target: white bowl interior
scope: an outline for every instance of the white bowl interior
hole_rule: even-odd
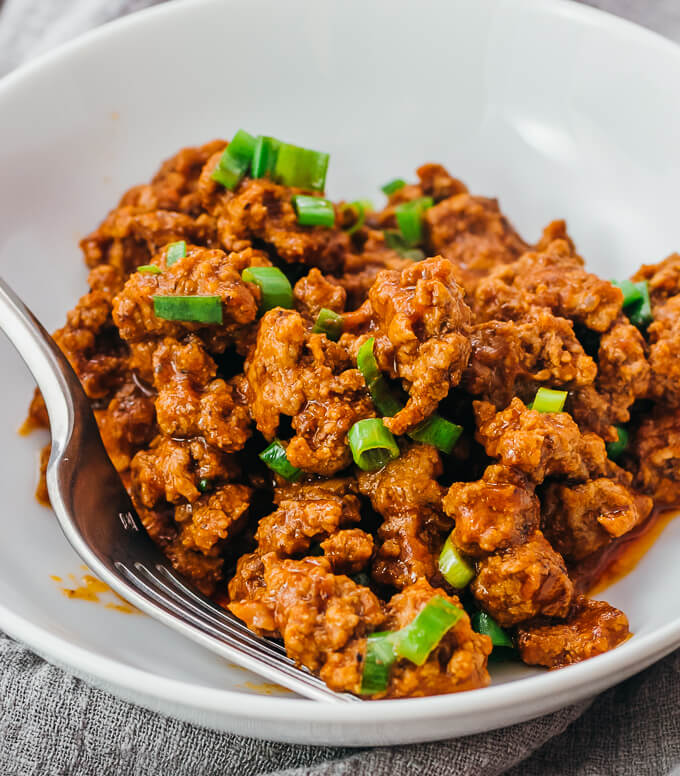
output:
[[[565,216],[579,249],[595,272],[624,278],[641,263],[658,260],[680,246],[677,191],[680,162],[680,105],[671,88],[680,81],[680,55],[671,45],[626,23],[569,3],[522,0],[449,0],[319,3],[302,0],[203,0],[172,3],[110,26],[0,82],[0,265],[2,273],[48,326],[55,329],[85,287],[86,272],[75,242],[98,223],[128,187],[148,179],[162,160],[183,146],[230,135],[240,126],[332,152],[327,192],[333,197],[380,197],[377,186],[396,175],[408,177],[422,161],[440,161],[478,193],[500,197],[502,208],[529,241],[551,220]],[[45,438],[17,436],[33,385],[17,354],[3,340],[0,355],[5,374],[0,429],[4,442],[0,482],[4,498],[0,552],[0,628],[28,620],[42,633],[32,646],[54,657],[53,642],[58,638],[103,659],[202,688],[233,690],[244,694],[277,693],[252,676],[174,635],[156,622],[64,597],[50,575],[81,574],[79,560],[65,543],[51,513],[33,500],[38,448]],[[680,521],[674,522],[629,576],[607,591],[605,598],[627,612],[635,638],[621,648],[621,663],[598,663],[612,678],[633,671],[624,651],[668,625],[680,630]],[[306,736],[327,741],[357,743],[439,737],[442,727],[409,724],[404,705],[400,732],[360,728],[361,716]],[[448,735],[484,728],[487,721],[464,725],[465,699],[455,698],[435,706],[452,719]],[[498,681],[535,673],[517,666],[497,670]],[[545,676],[544,704],[531,708],[549,710],[551,677]],[[650,639],[644,653],[670,648],[667,636],[662,645]],[[259,733],[294,738],[297,734],[262,728]],[[209,724],[235,726],[211,716]]]

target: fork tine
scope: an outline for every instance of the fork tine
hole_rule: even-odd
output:
[[[231,650],[239,653],[239,662],[247,667],[251,664],[256,672],[294,691],[314,699],[336,702],[362,702],[354,696],[333,692],[317,677],[306,670],[300,669],[287,657],[277,652],[263,652],[263,645],[257,642],[253,643],[246,639],[228,623],[213,624],[209,619],[195,613],[177,593],[171,595],[155,576],[142,563],[136,563],[137,569],[133,570],[120,562],[115,562],[116,569],[156,606],[161,608],[171,616],[179,618],[196,633],[201,635],[200,640],[210,639],[214,650],[216,641],[225,647],[223,653],[229,658]]]

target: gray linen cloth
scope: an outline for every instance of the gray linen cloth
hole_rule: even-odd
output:
[[[680,651],[595,699],[571,706],[539,719],[494,732],[425,745],[357,750],[280,744],[213,732],[168,718],[125,703],[59,670],[0,632],[0,776],[238,776],[420,776],[428,774],[466,776],[587,776],[662,776],[680,772]],[[28,58],[96,25],[159,1],[149,0],[0,0],[0,76]],[[680,0],[591,0],[590,4],[622,14],[680,41]]]

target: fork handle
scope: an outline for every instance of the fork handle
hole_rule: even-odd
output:
[[[55,443],[63,444],[69,437],[74,425],[75,411],[72,397],[81,395],[83,391],[81,384],[67,359],[39,321],[5,281],[0,276],[0,328],[18,352],[30,370],[42,394],[47,410]],[[51,454],[56,457],[60,451],[54,449]]]

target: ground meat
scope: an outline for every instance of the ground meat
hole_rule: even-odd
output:
[[[468,293],[472,294],[480,279],[496,266],[514,262],[528,247],[500,211],[497,200],[473,196],[467,193],[460,193],[445,199],[428,210],[425,217],[428,239],[428,249],[432,255],[440,254],[454,263],[462,273],[464,286]]]
[[[251,488],[243,485],[230,483],[219,486],[214,492],[207,493],[192,503],[179,505],[175,510],[175,519],[180,527],[180,541],[184,547],[197,550],[207,555],[214,555],[219,548],[221,542],[231,539],[242,530],[245,524],[245,517],[250,504]]]
[[[393,597],[387,605],[384,629],[392,631],[400,629],[408,625],[435,595],[443,597],[461,610],[462,615],[458,621],[444,636],[421,667],[407,660],[398,660],[393,666],[387,691],[375,697],[393,698],[430,695],[463,691],[486,686],[490,680],[487,670],[487,659],[492,647],[489,637],[473,632],[468,615],[462,609],[459,599],[455,596],[448,596],[443,590],[431,587],[426,581],[421,579]]]
[[[331,535],[320,544],[325,556],[328,560],[334,573],[356,574],[366,568],[373,554],[374,544],[373,536],[360,529],[355,528],[339,531]]]
[[[518,545],[479,561],[477,576],[471,586],[472,593],[482,608],[504,626],[511,626],[532,618],[540,614],[563,618],[568,614],[574,593],[574,586],[568,576],[562,556],[556,553],[540,531],[536,531],[526,543]]]
[[[680,361],[678,357],[680,353],[680,294],[654,308],[654,320],[647,329],[650,342],[649,364],[651,368],[651,374],[650,393],[653,398],[675,408],[680,406]]]
[[[551,668],[560,668],[601,654],[617,646],[629,637],[628,621],[624,613],[604,602],[591,600],[579,595],[566,622],[553,624],[549,623],[530,623],[519,626],[517,643],[522,660],[529,665],[539,665]]]
[[[658,408],[652,416],[644,419],[631,440],[629,453],[631,465],[635,472],[635,486],[645,493],[650,494],[658,505],[674,505],[680,504],[680,410]]]
[[[255,240],[286,263],[301,263],[317,267],[324,273],[338,273],[343,265],[345,254],[350,251],[350,235],[340,230],[321,227],[304,227],[299,225],[292,198],[298,192],[264,179],[251,180],[246,179],[232,192],[222,192],[213,213],[216,218],[219,238],[225,250],[240,250],[243,245]]]
[[[336,283],[329,281],[318,269],[314,268],[296,283],[294,289],[294,294],[296,309],[314,324],[320,310],[324,308],[340,313],[344,311],[347,294],[344,288]]]
[[[117,392],[105,411],[97,412],[97,420],[102,438],[108,454],[117,470],[122,472],[128,469],[135,453],[149,443],[155,434],[155,409],[152,397],[141,391],[134,381],[123,385]]]
[[[608,478],[598,478],[582,484],[570,485],[552,483],[547,486],[542,495],[542,516],[541,527],[554,548],[570,561],[580,560],[601,548],[612,540],[626,534],[649,516],[653,502],[647,497],[637,495],[624,484]]]
[[[470,360],[463,376],[463,386],[473,395],[480,396],[500,408],[506,407],[512,398],[518,394],[527,399],[532,398],[542,383],[558,387],[573,387],[591,384],[596,379],[597,367],[592,358],[585,353],[574,332],[572,322],[556,316],[546,309],[532,307],[521,320],[515,323],[494,320],[474,325],[470,334],[471,350]]]
[[[477,439],[483,444],[488,455],[499,460],[503,465],[522,469],[535,483],[540,483],[548,476],[560,475],[576,480],[585,480],[591,475],[605,473],[607,457],[603,439],[590,432],[582,434],[576,424],[567,413],[543,413],[527,408],[519,398],[515,398],[504,411],[496,413],[492,405],[482,402],[473,402],[478,424]]]
[[[375,321],[375,354],[381,369],[395,378],[400,378],[409,394],[409,398],[405,408],[392,418],[385,419],[385,424],[394,434],[402,434],[429,416],[452,387],[458,384],[468,360],[470,348],[467,331],[470,320],[470,311],[463,299],[462,291],[454,279],[450,263],[440,258],[415,263],[401,272],[387,271],[380,273],[370,291],[369,298]]]
[[[442,474],[441,459],[436,449],[428,445],[414,444],[402,451],[402,455],[377,472],[359,472],[358,479],[359,491],[370,498],[373,508],[385,519],[378,530],[379,544],[373,565],[373,577],[380,583],[402,588],[414,582],[419,578],[432,579],[437,573],[437,558],[445,533],[452,523],[444,515],[441,503],[444,490],[435,479]]]
[[[534,494],[534,485],[520,472],[501,466],[494,465],[487,468],[481,480],[468,483],[453,483],[443,501],[444,511],[456,522],[452,537],[455,545],[468,555],[480,557],[524,542],[539,527],[540,507],[538,499]]]
[[[258,552],[263,555],[272,552],[282,557],[290,557],[302,554],[309,550],[312,542],[326,539],[341,528],[360,522],[359,503],[357,497],[352,495],[339,496],[327,491],[324,497],[320,494],[307,494],[302,493],[296,498],[280,501],[276,511],[260,520],[255,537],[258,544]]]
[[[89,398],[101,399],[109,395],[121,385],[125,368],[126,349],[113,325],[111,314],[113,297],[122,282],[120,274],[111,266],[102,266],[92,270],[88,279],[91,291],[80,299],[76,307],[68,313],[66,325],[54,333],[54,339],[71,364]]]
[[[655,265],[643,265],[632,278],[633,281],[648,281],[649,292],[653,307],[661,305],[671,297],[680,294],[680,254],[674,253]]]
[[[596,384],[597,389],[609,405],[608,417],[612,423],[627,423],[630,419],[629,409],[637,399],[647,395],[650,377],[650,367],[646,359],[646,350],[644,340],[637,328],[622,315],[607,332],[601,336],[598,354],[598,372]]]
[[[155,258],[155,262],[164,269],[160,274],[133,273],[113,303],[113,318],[124,340],[133,341],[156,336],[170,336],[178,339],[190,332],[198,333],[214,351],[220,352],[229,344],[244,336],[247,326],[255,322],[260,297],[258,286],[242,282],[240,274],[243,257],[214,249],[204,249],[188,245],[187,254],[168,268],[165,264],[165,254]],[[224,321],[221,325],[173,321],[160,318],[154,314],[154,296],[173,296],[177,295],[213,295],[221,297]],[[248,250],[248,257],[257,266],[266,262],[260,255]]]
[[[163,339],[153,354],[154,384],[158,392],[155,403],[159,427],[164,434],[175,437],[189,437],[202,436],[208,444],[227,452],[235,452],[242,449],[250,434],[250,419],[248,411],[238,392],[233,385],[221,379],[213,379],[217,370],[217,366],[197,337],[191,337],[183,344],[171,338]]]
[[[597,332],[607,331],[620,314],[623,298],[621,290],[607,281],[585,271],[582,266],[582,260],[573,254],[571,245],[564,240],[556,240],[540,252],[529,252],[512,264],[498,268],[479,284],[475,296],[475,310],[486,319],[520,320],[528,308],[533,306],[550,308],[555,315],[574,320]]]
[[[363,418],[373,417],[375,413],[361,374],[352,364],[346,351],[320,334],[311,334],[309,327],[297,312],[277,308],[267,313],[261,320],[255,345],[248,356],[245,366],[246,383],[245,390],[249,408],[260,432],[268,439],[272,439],[278,429],[281,415],[292,417],[292,426],[296,433],[288,444],[287,455],[292,464],[308,471],[330,476],[351,464],[351,451],[347,442],[347,433],[354,423]]]
[[[333,671],[324,669],[333,653],[344,653],[356,662],[356,653],[361,651],[361,639],[382,624],[385,618],[381,603],[368,588],[359,586],[345,576],[331,574],[329,561],[324,558],[306,558],[302,560],[282,560],[271,554],[263,557],[265,586],[259,592],[258,600],[233,601],[228,605],[232,612],[257,632],[276,632],[281,635],[290,658],[312,670],[320,671],[322,678],[335,689],[358,692],[360,688],[361,668],[349,672],[334,660]],[[347,674],[351,673],[351,682],[347,682]]]

